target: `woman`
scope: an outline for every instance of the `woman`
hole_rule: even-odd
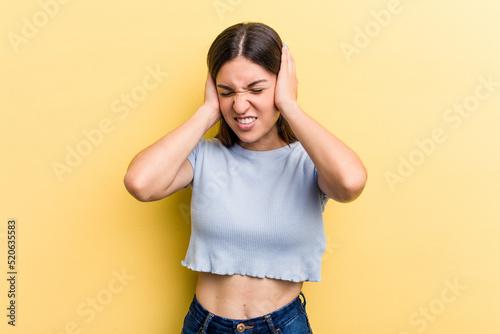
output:
[[[354,152],[302,110],[297,102],[297,81],[294,60],[288,47],[273,29],[261,23],[242,23],[227,28],[215,39],[208,53],[209,73],[206,80],[204,104],[183,124],[141,152],[133,159],[125,176],[125,185],[129,192],[140,201],[160,200],[191,184],[193,190],[191,206],[192,230],[190,243],[183,265],[199,273],[195,296],[184,322],[183,333],[311,333],[301,290],[304,281],[320,281],[321,258],[326,246],[322,213],[328,197],[343,203],[351,201],[359,196],[365,185],[367,174],[362,162]],[[203,135],[220,120],[219,131],[215,139],[204,139]]]

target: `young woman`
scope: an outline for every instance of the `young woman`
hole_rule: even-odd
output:
[[[206,80],[204,104],[183,124],[138,154],[131,162],[124,181],[129,192],[140,201],[160,200],[191,184],[192,190],[192,233],[186,257],[182,264],[192,270],[200,272],[194,299],[184,321],[183,333],[312,333],[305,309],[305,299],[301,292],[303,281],[320,281],[321,259],[326,246],[322,214],[328,197],[340,202],[348,202],[358,198],[365,185],[367,173],[360,159],[353,151],[301,109],[297,101],[297,81],[294,60],[288,47],[273,29],[261,23],[241,23],[227,28],[215,39],[208,53],[209,73]],[[220,120],[219,131],[214,139],[204,139],[203,135]]]

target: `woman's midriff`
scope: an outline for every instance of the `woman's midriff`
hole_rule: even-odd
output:
[[[302,288],[302,282],[295,282],[265,278],[259,278],[247,276],[235,275],[220,275],[200,272],[196,290],[196,297],[202,306],[210,312],[218,316],[230,319],[248,319],[265,315],[270,313],[286,305],[295,299],[299,294]]]

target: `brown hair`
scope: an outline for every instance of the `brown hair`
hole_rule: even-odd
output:
[[[217,37],[212,44],[207,55],[207,63],[209,71],[214,81],[221,67],[227,62],[241,56],[261,66],[271,74],[278,75],[280,69],[282,41],[278,34],[270,27],[261,23],[248,22],[250,23],[239,23],[227,28],[221,33]],[[239,141],[238,137],[227,124],[223,118],[220,119],[218,132],[215,138],[219,139],[223,145],[227,147],[231,146]],[[277,123],[279,136],[287,145],[298,140],[285,118],[280,114]]]

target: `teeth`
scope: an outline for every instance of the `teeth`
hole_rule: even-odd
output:
[[[236,121],[242,124],[248,124],[253,122],[257,119],[255,117],[252,117],[248,118],[239,118],[235,119],[238,120]]]

